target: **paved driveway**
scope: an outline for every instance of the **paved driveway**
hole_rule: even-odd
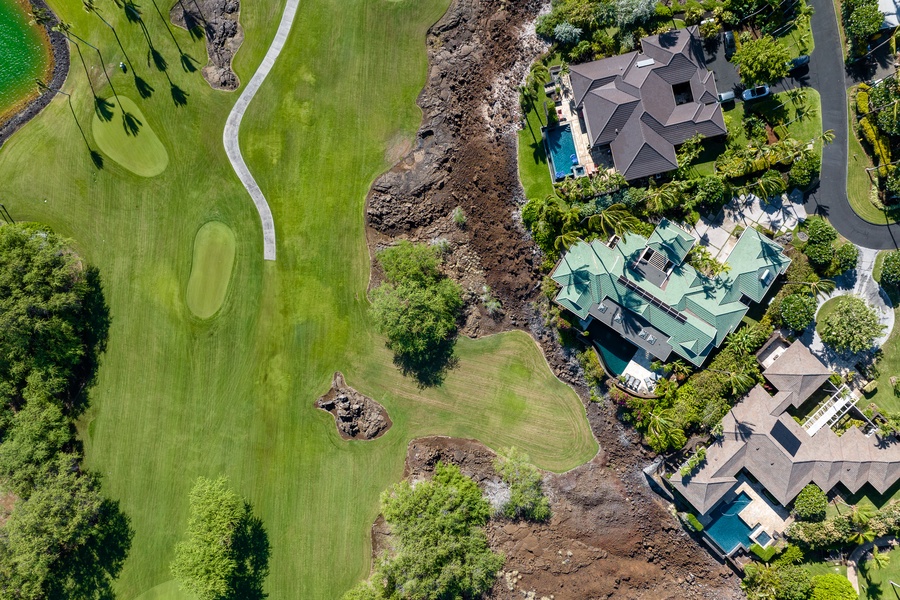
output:
[[[835,134],[834,142],[824,147],[820,182],[806,197],[806,211],[827,216],[835,228],[846,238],[862,247],[877,249],[897,248],[900,241],[900,225],[874,225],[860,218],[851,208],[847,194],[848,145],[848,99],[845,87],[853,81],[853,76],[845,69],[838,30],[838,22],[831,0],[811,0],[815,12],[812,18],[812,24],[816,45],[810,65],[810,83],[821,95],[823,128],[833,130]]]

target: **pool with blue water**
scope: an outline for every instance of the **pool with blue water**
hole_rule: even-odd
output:
[[[558,180],[572,174],[572,168],[578,165],[577,154],[570,124],[545,129],[545,138],[549,155],[551,168],[554,174],[554,178]]]
[[[712,520],[706,528],[706,532],[713,540],[726,554],[730,554],[740,545],[749,548],[752,544],[749,535],[752,530],[738,515],[752,500],[746,493],[742,492],[734,500],[727,504],[723,504],[716,508],[710,516]]]

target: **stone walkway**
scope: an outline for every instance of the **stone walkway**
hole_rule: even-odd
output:
[[[836,288],[828,297],[818,299],[818,310],[829,299],[844,295],[853,295],[863,298],[878,314],[879,322],[886,327],[884,334],[874,344],[879,347],[887,341],[894,326],[895,318],[893,307],[886,293],[873,278],[872,274],[878,250],[858,247],[860,251],[858,265],[851,275],[835,278]],[[813,325],[800,336],[801,341],[809,347],[811,351],[831,366],[841,368],[852,368],[857,361],[855,356],[846,356],[835,353],[823,344]]]
[[[261,220],[264,239],[264,259],[274,261],[276,257],[276,239],[274,221],[270,208],[262,192],[246,164],[241,153],[239,142],[239,130],[244,113],[270,71],[283,48],[290,32],[299,4],[299,0],[287,0],[276,34],[262,62],[241,94],[228,116],[223,134],[223,141],[226,153],[236,173],[253,200]]]

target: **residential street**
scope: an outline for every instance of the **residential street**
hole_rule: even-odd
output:
[[[812,27],[815,40],[815,47],[809,69],[809,85],[820,93],[822,109],[823,130],[833,129],[835,135],[834,142],[824,147],[820,184],[807,196],[805,204],[808,212],[827,216],[835,228],[846,238],[862,247],[877,249],[897,248],[900,244],[900,223],[888,226],[871,224],[856,215],[849,203],[847,195],[848,127],[848,99],[845,87],[854,81],[847,77],[842,55],[837,19],[831,0],[810,0],[815,12],[812,18]]]

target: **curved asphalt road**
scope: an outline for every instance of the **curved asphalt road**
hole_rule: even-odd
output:
[[[846,93],[847,85],[837,18],[832,0],[811,0],[815,11],[812,17],[812,26],[816,43],[809,67],[809,85],[817,90],[821,97],[821,112],[824,130],[832,129],[835,134],[834,142],[824,147],[820,183],[806,198],[805,203],[808,212],[826,216],[843,237],[862,247],[876,249],[896,249],[900,243],[900,224],[889,225],[878,225],[867,222],[854,212],[847,196],[848,148],[848,98]]]
[[[223,134],[223,141],[227,155],[236,173],[253,200],[261,219],[264,239],[264,259],[274,261],[276,257],[276,242],[274,221],[268,203],[246,164],[240,151],[238,135],[242,118],[248,106],[273,66],[284,46],[296,15],[299,0],[287,0],[275,37],[259,67],[241,94],[228,116]]]

